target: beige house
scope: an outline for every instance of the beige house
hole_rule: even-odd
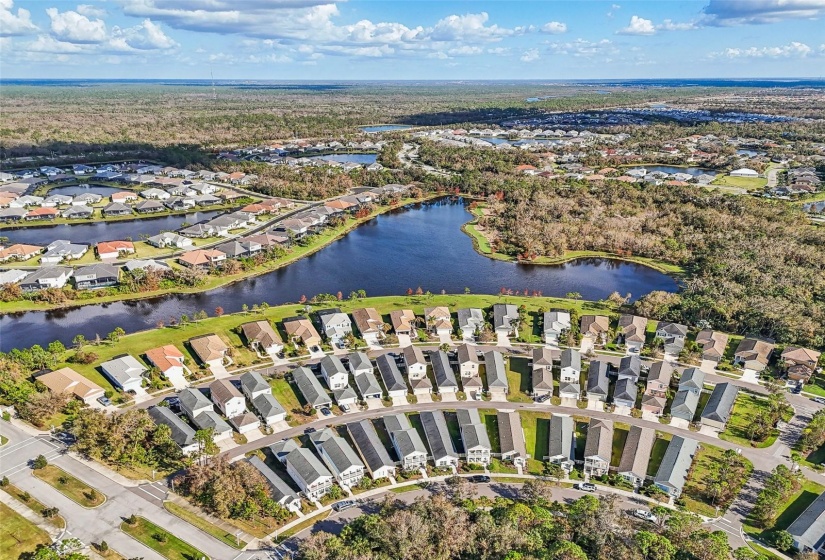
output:
[[[280,336],[268,321],[262,320],[242,324],[240,327],[249,346],[254,351],[262,351],[267,353],[276,354],[283,349],[283,342]]]
[[[607,335],[609,328],[609,318],[605,316],[591,315],[582,315],[580,322],[580,332],[583,337],[591,340],[594,345],[602,345],[606,343]]]
[[[303,344],[307,347],[317,346],[321,344],[321,337],[309,319],[300,317],[296,317],[289,319],[284,319],[283,324],[285,330],[290,339],[294,342],[299,342]]]
[[[727,334],[709,329],[704,329],[697,334],[696,341],[697,345],[702,349],[702,359],[719,363],[723,358],[729,339]]]
[[[807,382],[816,370],[817,364],[820,357],[821,353],[810,349],[789,346],[781,353],[781,358],[784,362],[787,369],[788,378],[797,381]]]
[[[618,341],[626,346],[628,350],[640,351],[645,342],[647,324],[648,320],[644,317],[626,314],[622,314],[619,319],[618,326]]]
[[[768,363],[774,348],[773,341],[754,338],[746,338],[741,341],[736,350],[734,357],[734,365],[740,364],[745,369],[749,369],[758,372],[764,370]]]
[[[213,333],[197,337],[189,340],[189,344],[199,360],[204,364],[210,367],[224,365],[224,359],[230,349],[217,335]]]
[[[415,331],[416,317],[412,310],[406,309],[401,310],[394,310],[390,312],[390,317],[394,332],[398,335],[406,335],[414,337],[416,333]]]
[[[46,386],[51,392],[61,394],[68,393],[88,404],[92,404],[96,399],[104,396],[104,389],[70,368],[66,367],[37,376],[35,380]]]
[[[383,329],[384,323],[382,318],[375,308],[360,308],[352,311],[351,314],[362,339],[369,345],[376,345],[379,341],[385,337]]]
[[[425,318],[427,325],[429,331],[437,335],[450,335],[452,332],[452,328],[451,315],[448,307],[440,306],[441,307],[425,308]]]

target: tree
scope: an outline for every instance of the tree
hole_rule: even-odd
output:
[[[646,560],[671,560],[676,553],[676,549],[672,543],[665,537],[649,531],[639,531],[633,536],[636,544]]]
[[[121,337],[125,335],[125,330],[120,327],[118,327],[108,334],[107,339],[112,343],[118,342]]]
[[[792,535],[786,530],[782,530],[774,532],[772,536],[772,540],[774,545],[779,551],[784,552],[789,550],[793,547],[794,539]]]
[[[86,337],[81,334],[77,334],[73,339],[73,344],[78,352],[86,343]]]
[[[221,306],[217,306],[215,309],[215,315],[216,317],[220,317],[224,314],[224,310]]]
[[[527,503],[531,505],[536,505],[545,506],[551,501],[553,492],[551,484],[547,481],[539,479],[528,479],[522,486],[519,492],[519,498]]]
[[[195,440],[198,444],[198,453],[201,457],[214,455],[218,453],[219,449],[214,440],[215,430],[211,427],[198,430],[195,433]]]
[[[565,297],[568,299],[578,300],[582,298],[582,297],[581,293],[577,292],[568,292]]]
[[[44,455],[40,454],[33,460],[32,464],[32,468],[36,470],[40,470],[48,466],[48,461]]]

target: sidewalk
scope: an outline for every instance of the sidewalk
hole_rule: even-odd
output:
[[[48,533],[52,541],[56,541],[64,531],[56,527],[50,523],[44,518],[36,514],[32,509],[21,503],[16,499],[3,491],[0,491],[0,502],[7,506],[23,517]]]

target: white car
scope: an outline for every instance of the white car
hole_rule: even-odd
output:
[[[643,520],[649,521],[653,523],[657,523],[657,517],[649,511],[641,509],[637,509],[632,511],[633,516]]]

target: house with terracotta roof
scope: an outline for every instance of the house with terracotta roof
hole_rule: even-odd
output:
[[[805,348],[789,346],[781,353],[781,358],[785,365],[789,379],[799,381],[806,382],[810,379],[814,372],[820,357],[822,353]]]
[[[178,348],[171,344],[147,350],[146,354],[146,358],[149,363],[158,368],[163,375],[171,382],[176,389],[183,389],[189,385],[184,376],[184,372],[186,368],[184,364],[184,355]]]
[[[54,219],[59,216],[59,212],[57,209],[49,207],[40,207],[29,210],[25,216],[25,220],[29,221],[44,220],[50,220]]]
[[[224,358],[226,357],[229,347],[215,334],[213,333],[190,339],[188,343],[197,357],[202,363],[210,367],[224,365]]]
[[[0,250],[0,262],[15,261],[24,261],[34,257],[40,253],[44,247],[24,244],[14,244],[4,249]]]
[[[48,388],[51,392],[61,394],[68,393],[81,400],[88,405],[92,405],[96,399],[104,396],[104,389],[70,368],[66,367],[37,376],[35,380]]]
[[[221,251],[214,249],[195,249],[197,250],[187,251],[177,258],[179,263],[189,268],[204,270],[220,266],[222,262],[226,260],[226,254]]]
[[[340,199],[336,199],[325,203],[324,206],[333,210],[339,211],[346,211],[356,206],[356,204]]]
[[[135,254],[135,248],[133,242],[122,240],[111,241],[99,242],[96,246],[96,250],[99,258],[103,260],[108,259],[113,259],[117,258],[122,254]]]
[[[125,191],[120,191],[122,192],[113,193],[110,198],[112,202],[126,203],[127,202],[137,201],[139,197],[138,197],[137,193],[133,192]]]

